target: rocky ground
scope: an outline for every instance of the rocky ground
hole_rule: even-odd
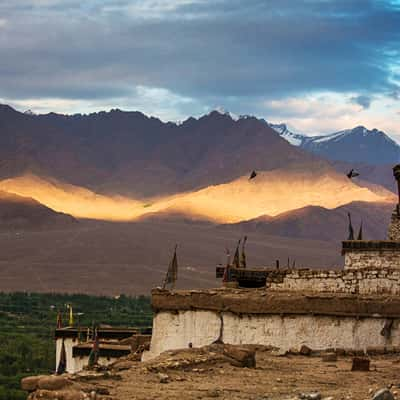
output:
[[[370,356],[370,371],[351,371],[353,355],[338,356],[334,354],[312,355],[283,355],[267,349],[246,349],[221,345],[214,345],[206,348],[171,351],[163,354],[155,360],[144,363],[137,362],[131,357],[121,360],[106,370],[84,371],[76,375],[64,375],[60,377],[26,378],[22,385],[26,390],[30,390],[29,400],[81,400],[85,399],[108,400],[156,400],[179,399],[185,400],[196,399],[244,399],[261,400],[265,399],[340,400],[362,400],[366,399],[385,400],[400,398],[400,356],[395,354]],[[375,396],[376,392],[385,388],[390,389]]]

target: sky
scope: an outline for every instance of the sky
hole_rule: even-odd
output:
[[[0,102],[9,104],[22,111],[29,109],[35,112],[85,113],[116,108],[139,111],[167,120],[177,121],[204,114],[215,108],[223,108],[238,115],[251,114],[275,123],[286,122],[293,131],[314,135],[328,133],[360,125],[383,130],[400,142],[400,0],[85,0],[0,0]]]

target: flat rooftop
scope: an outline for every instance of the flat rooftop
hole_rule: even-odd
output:
[[[123,328],[101,327],[97,329],[98,335],[100,339],[116,339],[121,340],[130,337],[134,335],[143,334],[151,334],[151,327],[135,328]],[[55,338],[77,338],[78,334],[85,335],[88,329],[92,332],[92,328],[85,327],[69,327],[57,328],[55,331]]]
[[[152,290],[152,307],[155,312],[166,311],[174,312],[179,311],[202,310],[220,312],[230,312],[236,314],[260,314],[291,315],[317,315],[351,317],[400,318],[400,298],[396,296],[390,296],[326,293],[302,292],[277,292],[269,291],[264,288],[258,289],[241,289],[219,288],[220,289],[197,290],[184,290],[172,291],[157,289]]]

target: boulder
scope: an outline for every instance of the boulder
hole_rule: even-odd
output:
[[[386,388],[384,388],[377,391],[372,398],[374,400],[394,400],[394,397],[390,390]]]
[[[38,383],[40,379],[41,379],[46,376],[40,375],[38,376],[34,376],[26,377],[21,380],[21,389],[25,391],[31,392],[36,390],[37,388],[38,390]]]
[[[40,389],[49,390],[53,391],[62,389],[72,384],[65,377],[59,376],[43,376],[38,382],[38,388]]]
[[[170,379],[168,375],[164,373],[158,373],[157,376],[159,380],[159,382],[164,384],[169,382]]]
[[[229,345],[224,345],[223,351],[223,355],[235,361],[231,364],[239,367],[255,368],[256,364],[255,354],[255,350],[237,346]]]
[[[310,393],[301,393],[299,397],[303,400],[321,400],[322,397],[320,393],[318,392],[314,392]]]
[[[56,391],[40,389],[35,392],[31,393],[29,400],[85,400],[85,393],[80,391],[72,390],[64,390]]]
[[[299,352],[302,355],[308,356],[311,355],[312,351],[312,349],[305,345],[302,345]]]

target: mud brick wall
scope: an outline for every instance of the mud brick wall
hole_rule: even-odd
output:
[[[400,295],[400,270],[392,269],[369,268],[355,271],[350,270],[336,271],[295,270],[289,270],[283,275],[277,275],[268,277],[267,282],[267,288],[272,291],[286,291],[309,292],[334,293],[341,293],[371,295],[375,294],[392,295]]]
[[[394,214],[393,212],[391,223],[389,227],[388,235],[388,239],[391,240],[396,241],[400,241],[400,216],[395,212]]]

